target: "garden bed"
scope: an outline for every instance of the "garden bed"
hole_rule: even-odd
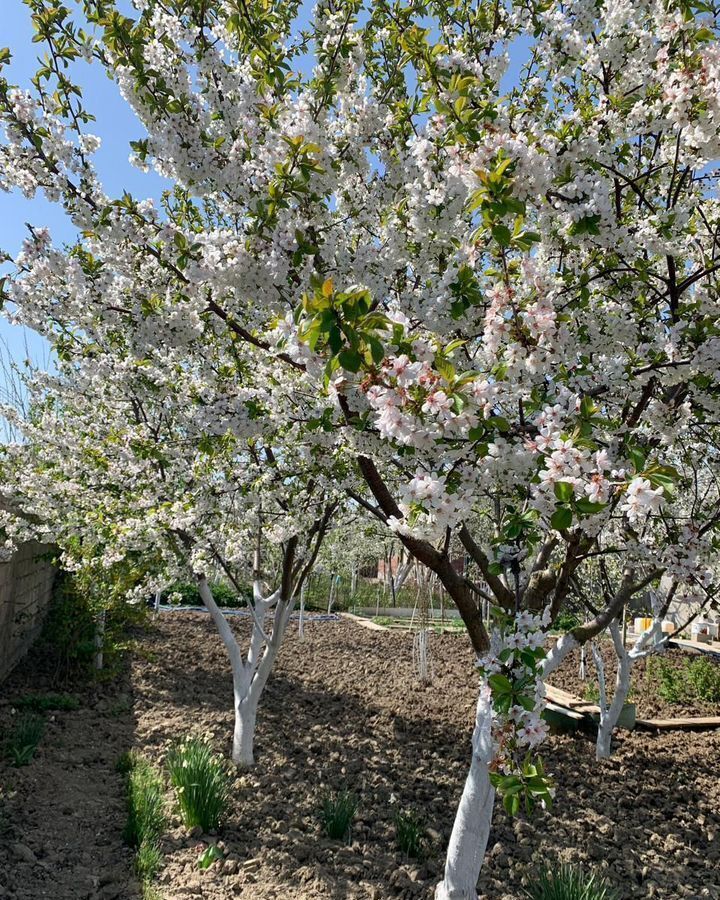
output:
[[[671,648],[660,654],[640,659],[633,665],[629,701],[636,704],[637,716],[641,718],[668,719],[688,717],[720,716],[720,702],[701,698],[697,692],[698,685],[706,690],[708,678],[720,684],[720,662],[709,654],[699,654]],[[589,702],[597,703],[597,676],[592,654],[588,648],[586,652],[586,680],[582,680],[579,674],[580,650],[571,653],[550,679],[551,684]],[[615,682],[616,658],[610,641],[604,640],[599,644],[604,664],[609,697],[612,697]],[[676,700],[668,699],[675,694]]]
[[[162,842],[165,863],[157,887],[164,900],[193,897],[208,900],[344,900],[429,899],[442,871],[444,852],[467,767],[477,676],[465,635],[430,636],[436,682],[428,688],[418,685],[412,666],[412,634],[369,631],[347,620],[306,625],[306,642],[299,644],[294,626],[283,648],[259,711],[255,771],[235,775],[232,804],[221,839],[225,859],[200,872],[196,863],[208,837],[186,835],[175,812]],[[184,613],[162,616],[139,644],[127,673],[109,684],[79,692],[80,709],[56,713],[31,765],[22,769],[0,768],[0,781],[10,793],[0,845],[0,896],[17,900],[134,900],[141,895],[131,874],[133,857],[120,841],[124,818],[123,784],[113,767],[120,754],[133,746],[160,766],[170,741],[193,731],[208,732],[220,750],[228,752],[232,725],[232,689],[225,652],[207,616]],[[720,733],[620,734],[615,759],[597,765],[590,737],[552,736],[543,755],[558,784],[555,811],[513,821],[497,809],[480,889],[483,900],[521,900],[523,881],[546,859],[571,861],[604,869],[623,897],[718,898],[720,784],[717,779]],[[360,805],[349,845],[321,837],[317,814],[321,791],[348,787],[358,794]],[[394,815],[397,810],[416,809],[427,822],[427,858],[406,861],[394,846]],[[44,685],[29,665],[3,687],[7,698]],[[0,707],[0,724],[6,724],[12,713],[6,699]],[[232,627],[242,631],[248,623],[234,618]]]

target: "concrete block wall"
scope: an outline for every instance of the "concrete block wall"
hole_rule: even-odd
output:
[[[0,560],[0,682],[4,679],[25,654],[39,634],[51,596],[56,571],[50,560],[52,548],[35,542],[28,542],[20,547],[11,557]]]

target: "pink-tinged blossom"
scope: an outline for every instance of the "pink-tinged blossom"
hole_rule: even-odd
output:
[[[452,400],[443,390],[438,390],[428,395],[425,400],[422,407],[422,411],[431,415],[436,415],[446,419],[452,407]]]
[[[589,483],[584,486],[589,500],[594,503],[606,503],[609,498],[611,487],[610,483],[600,474],[595,474],[591,476]]]
[[[649,480],[641,477],[636,477],[629,484],[625,496],[625,500],[619,510],[625,513],[630,521],[634,523],[644,520],[650,513],[659,511],[663,503],[664,493],[662,488],[653,488]]]
[[[520,743],[526,744],[530,747],[535,747],[545,740],[549,732],[547,724],[543,721],[539,719],[535,721],[528,722],[518,729],[517,734]]]

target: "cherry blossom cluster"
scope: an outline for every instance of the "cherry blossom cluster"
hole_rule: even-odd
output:
[[[548,606],[541,614],[537,615],[525,610],[512,615],[499,612],[496,618],[498,625],[491,633],[490,651],[477,660],[483,684],[490,688],[493,704],[492,734],[494,757],[489,767],[497,776],[496,785],[502,795],[504,785],[523,775],[529,757],[548,735],[548,728],[542,716],[545,705],[545,691],[541,663],[545,656],[546,629],[550,623],[550,610]],[[544,788],[552,798],[550,783],[546,781]],[[543,792],[542,803],[547,800]]]

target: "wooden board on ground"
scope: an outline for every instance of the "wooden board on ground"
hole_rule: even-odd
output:
[[[600,710],[598,706],[586,701],[552,685],[546,684],[546,696],[548,700],[556,704],[567,707],[579,713],[588,714],[599,714]]]
[[[578,730],[586,720],[585,715],[561,705],[551,702],[547,702],[543,715],[543,719],[549,724],[551,731],[563,733],[574,732]]]
[[[674,638],[667,642],[669,646],[679,647],[678,648],[720,657],[720,643],[715,641],[708,643],[699,642],[694,640],[679,638]]]
[[[720,729],[720,717],[685,717],[674,719],[650,719],[636,718],[635,726],[653,730],[695,730]],[[549,684],[546,687],[546,696],[549,703],[556,707],[562,707],[573,713],[591,716],[600,713],[599,707],[581,700],[568,692]]]
[[[639,718],[635,721],[638,726],[650,729],[665,730],[676,730],[685,729],[693,730],[720,729],[720,717],[684,717],[686,718],[668,719],[645,719]]]
[[[340,615],[345,618],[349,619],[357,624],[370,630],[383,631],[389,630],[387,626],[384,626],[369,619],[366,619],[347,612],[342,612]]]

